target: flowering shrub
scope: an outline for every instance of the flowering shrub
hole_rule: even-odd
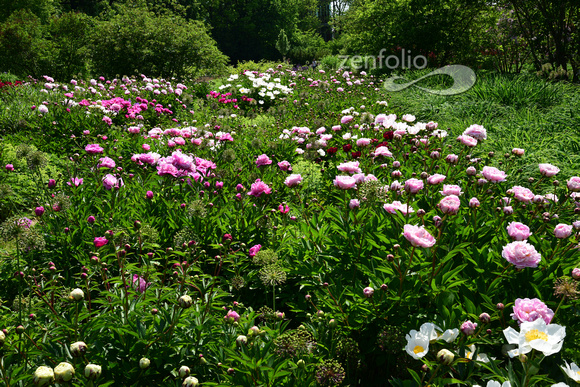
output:
[[[38,179],[38,189],[30,208],[4,222],[0,228],[10,259],[3,260],[2,368],[0,376],[7,385],[67,383],[74,385],[263,385],[292,386],[382,384],[389,379],[393,385],[497,385],[546,385],[576,378],[578,313],[579,176],[564,175],[564,168],[527,159],[519,147],[501,157],[485,148],[494,132],[476,123],[455,132],[389,109],[371,77],[344,72],[294,74],[287,70],[282,77],[295,83],[291,101],[274,105],[270,123],[258,126],[248,117],[215,114],[205,100],[191,100],[187,86],[149,78],[87,82],[70,97],[62,84],[36,85],[48,111],[33,116],[40,126],[63,128],[69,148],[60,149],[56,170],[37,168],[30,155],[30,165],[7,163],[0,178],[20,189],[11,179],[21,174]],[[522,162],[537,164],[528,176],[517,170]],[[347,109],[343,101],[360,103]]]

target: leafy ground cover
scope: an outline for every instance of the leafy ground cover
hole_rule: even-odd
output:
[[[312,71],[294,72],[281,66],[261,73],[246,70],[212,82],[183,84],[173,79],[132,78],[56,81],[48,76],[1,89],[2,170],[0,176],[3,249],[0,289],[2,299],[1,376],[5,385],[243,385],[293,386],[374,385],[498,385],[526,386],[578,382],[578,259],[580,178],[576,167],[578,143],[578,90],[525,77],[514,78],[481,73],[476,87],[462,95],[443,98],[409,90],[386,95],[380,79],[361,73]]]

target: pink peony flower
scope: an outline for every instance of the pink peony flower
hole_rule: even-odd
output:
[[[549,164],[539,164],[540,173],[544,176],[549,177],[555,176],[560,170],[559,168],[553,165]]]
[[[360,201],[357,199],[351,199],[349,203],[349,208],[352,209],[359,208],[360,206]]]
[[[570,191],[576,192],[580,192],[580,177],[576,176],[572,177],[567,181],[567,186]]]
[[[176,167],[173,165],[169,163],[163,163],[157,166],[158,174],[158,175],[163,176],[165,176],[169,175],[175,177],[177,177],[178,173],[179,173]]]
[[[253,246],[249,249],[249,257],[252,258],[259,252],[262,246],[259,244],[257,244]]]
[[[113,188],[119,188],[120,184],[122,184],[122,182],[114,176],[110,174],[107,174],[103,179],[103,186],[105,189],[110,190]]]
[[[388,212],[392,214],[396,214],[397,211],[399,211],[405,215],[409,213],[415,213],[414,209],[410,206],[406,204],[404,204],[399,201],[395,201],[392,203],[388,203],[384,204],[383,208]]]
[[[518,241],[523,241],[528,239],[531,234],[530,230],[528,226],[522,223],[518,222],[509,222],[507,229],[508,234],[513,240]]]
[[[277,164],[280,169],[280,170],[285,171],[291,171],[292,169],[291,165],[288,161],[284,160],[285,161],[282,161]]]
[[[531,203],[534,198],[534,193],[529,189],[524,187],[518,186],[514,186],[511,190],[514,196],[518,201],[526,203]]]
[[[458,162],[459,158],[459,156],[454,154],[450,154],[445,157],[446,162],[447,162],[451,164],[456,164]]]
[[[146,198],[148,199],[152,199],[154,197],[154,193],[151,191],[147,191],[146,194]]]
[[[571,273],[572,278],[576,280],[580,280],[580,268],[574,268]]]
[[[458,211],[460,206],[460,199],[455,195],[448,195],[441,199],[441,200],[438,205],[439,208],[443,213],[448,214],[457,214]]]
[[[374,157],[393,157],[393,156],[389,149],[385,146],[379,146],[381,147],[377,147],[374,152]]]
[[[35,215],[39,217],[43,215],[45,211],[44,207],[40,206],[35,208]]]
[[[114,160],[108,157],[104,157],[100,159],[99,160],[98,168],[114,168],[116,165]]]
[[[11,164],[7,164],[5,167],[5,169],[9,171],[13,171],[14,170],[14,166]]]
[[[469,207],[474,208],[476,208],[480,206],[480,203],[478,199],[474,197],[470,199],[469,203]]]
[[[466,336],[473,335],[478,325],[479,324],[467,320],[462,324],[460,329],[462,333],[466,335]]]
[[[148,282],[144,279],[144,278],[134,273],[133,278],[133,286],[136,288],[134,289],[140,293],[142,293],[152,284]]]
[[[427,183],[430,185],[436,185],[442,183],[446,178],[446,176],[441,174],[433,174],[427,178]]]
[[[457,141],[461,142],[462,144],[467,146],[470,147],[474,147],[476,146],[478,142],[477,139],[474,138],[468,135],[461,135],[457,137]]]
[[[108,240],[104,237],[95,237],[94,240],[94,244],[95,248],[99,248],[107,244],[108,242]]]
[[[366,287],[363,289],[363,293],[366,298],[370,298],[372,297],[374,293],[374,289],[371,287]]]
[[[404,187],[405,191],[411,194],[415,194],[419,192],[424,186],[424,184],[422,180],[412,178],[406,181],[405,182]]]
[[[257,179],[251,186],[250,192],[248,192],[248,195],[259,197],[263,194],[269,194],[271,193],[271,189],[267,184],[263,182],[259,179]]]
[[[256,160],[256,164],[258,167],[272,164],[272,160],[265,154],[261,154],[263,155],[258,156]]]
[[[90,144],[85,147],[85,151],[90,154],[98,154],[103,153],[104,149],[98,144]]]
[[[482,170],[482,173],[485,179],[494,183],[506,181],[506,173],[494,167],[484,166]]]
[[[226,322],[231,322],[229,323],[237,322],[240,318],[239,314],[236,312],[232,310],[229,310],[227,314],[224,318]]]
[[[520,324],[524,322],[532,322],[540,318],[544,320],[546,324],[550,324],[551,321],[554,315],[553,311],[547,307],[547,305],[537,298],[531,299],[527,298],[523,299],[517,298],[515,302],[511,316],[515,320]]]
[[[285,180],[284,184],[289,187],[294,187],[300,184],[302,180],[302,178],[300,174],[290,174]]]
[[[349,189],[356,187],[356,179],[350,176],[336,176],[334,180],[333,181],[334,186],[344,190]]]
[[[445,196],[452,195],[459,196],[463,193],[458,185],[444,185],[442,191],[440,191],[441,194]]]
[[[486,129],[481,125],[474,124],[467,128],[463,133],[463,135],[466,135],[475,138],[475,139],[480,141],[488,139],[487,138]]]
[[[520,148],[513,148],[512,150],[512,154],[513,154],[517,156],[523,156],[525,152],[525,150]]]
[[[353,120],[353,116],[349,115],[348,115],[341,117],[341,124],[346,124],[352,121]]]
[[[67,182],[68,185],[71,186],[73,185],[77,187],[83,184],[83,178],[71,178],[70,182]]]
[[[359,163],[358,161],[354,161],[352,162],[348,162],[340,164],[337,167],[338,170],[342,172],[353,173],[361,173],[362,171],[359,167]]]
[[[414,226],[407,223],[404,227],[403,236],[415,247],[421,247],[428,248],[433,246],[436,242],[435,238],[427,231],[425,230],[424,226]]]
[[[573,227],[572,225],[569,225],[561,223],[556,226],[554,230],[554,234],[556,238],[563,239],[567,238],[571,235]]]
[[[367,138],[361,138],[356,141],[356,145],[359,147],[364,147],[368,146],[371,142],[371,140]]]
[[[534,246],[525,241],[516,241],[504,246],[502,253],[502,257],[519,269],[527,267],[531,267],[536,268],[541,260],[541,255],[536,250]]]

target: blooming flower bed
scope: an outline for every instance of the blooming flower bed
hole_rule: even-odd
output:
[[[580,176],[563,175],[557,166],[527,159],[523,145],[501,155],[484,148],[493,131],[474,122],[457,133],[441,129],[446,123],[422,122],[389,109],[376,79],[363,74],[271,70],[266,76],[246,72],[221,83],[252,81],[252,90],[236,86],[238,93],[268,102],[273,119],[265,124],[246,116],[228,101],[229,114],[217,114],[210,104],[232,85],[196,101],[189,86],[143,77],[140,79],[73,81],[70,86],[47,79],[47,85],[20,85],[41,88],[46,99],[34,103],[38,124],[58,133],[68,148],[54,161],[56,171],[32,161],[33,152],[51,152],[49,143],[44,150],[27,152],[26,163],[14,164],[7,159],[0,180],[18,190],[17,175],[37,181],[34,206],[3,221],[3,239],[15,242],[4,272],[0,378],[8,385],[213,385],[333,386],[333,385],[555,385],[578,380],[578,243],[580,238]],[[522,162],[538,165],[529,176],[518,170]],[[285,108],[292,119],[276,121]]]

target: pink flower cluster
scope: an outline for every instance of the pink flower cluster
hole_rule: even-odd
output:
[[[422,226],[414,226],[407,223],[404,227],[403,236],[410,242],[412,246],[417,247],[429,248],[435,245],[436,239]]]

